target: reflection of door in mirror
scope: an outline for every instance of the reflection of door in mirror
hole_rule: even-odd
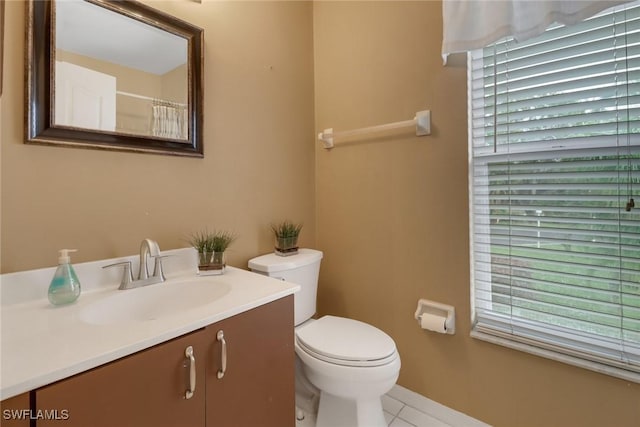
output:
[[[116,80],[113,76],[65,62],[56,61],[56,68],[55,121],[57,125],[71,126],[77,128],[96,129],[108,131],[115,131],[116,125]]]

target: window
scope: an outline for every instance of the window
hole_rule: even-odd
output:
[[[614,375],[640,383],[640,199],[631,208],[632,195],[640,189],[640,2],[611,9],[572,27],[555,26],[536,39],[520,44],[508,39],[469,54],[470,215],[472,298],[474,317],[473,336]]]

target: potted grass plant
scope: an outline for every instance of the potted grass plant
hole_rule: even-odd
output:
[[[298,251],[298,238],[303,225],[300,223],[294,223],[288,220],[286,220],[279,223],[270,225],[275,235],[275,253],[282,256],[295,255]]]
[[[202,231],[191,234],[189,242],[198,252],[198,269],[200,274],[207,275],[223,274],[226,266],[225,251],[236,238],[234,234],[227,231]]]

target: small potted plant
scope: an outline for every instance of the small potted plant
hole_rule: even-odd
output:
[[[224,231],[216,231],[212,232],[206,231],[201,231],[191,235],[189,242],[198,252],[198,270],[201,275],[212,275],[223,274],[226,266],[225,257],[225,252],[231,243],[235,240],[236,236],[230,232]]]
[[[287,256],[296,254],[298,251],[298,237],[303,225],[299,223],[294,223],[288,220],[286,220],[279,223],[270,225],[275,235],[275,254],[282,256]]]

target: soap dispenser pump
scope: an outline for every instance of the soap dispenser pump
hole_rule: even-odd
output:
[[[52,305],[62,305],[71,303],[77,300],[81,291],[80,282],[70,262],[69,252],[76,252],[76,249],[63,249],[59,251],[58,266],[48,289],[48,298]]]

